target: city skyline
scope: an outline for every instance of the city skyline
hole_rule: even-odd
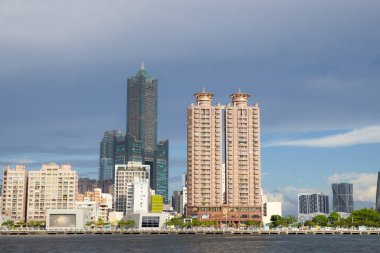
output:
[[[42,163],[53,161],[60,163],[70,162],[82,177],[97,178],[99,158],[99,141],[105,130],[125,129],[125,89],[126,77],[133,75],[140,61],[144,61],[151,74],[160,79],[158,139],[166,138],[170,139],[170,192],[181,189],[180,174],[186,171],[186,118],[182,112],[192,102],[192,94],[204,86],[217,94],[216,100],[223,104],[229,103],[228,96],[239,88],[255,97],[262,110],[262,184],[264,192],[283,201],[284,214],[297,210],[297,192],[322,192],[331,196],[331,183],[354,183],[356,200],[370,207],[375,203],[377,173],[380,169],[380,136],[379,85],[380,52],[378,47],[380,36],[376,31],[380,18],[377,13],[380,3],[372,1],[361,3],[357,1],[322,1],[307,3],[285,0],[275,4],[258,1],[243,1],[238,3],[218,2],[219,7],[215,8],[215,1],[203,2],[200,10],[200,2],[160,4],[160,14],[155,4],[102,3],[95,0],[90,7],[81,3],[40,3],[38,10],[33,3],[20,4],[9,2],[1,2],[0,29],[0,44],[3,54],[0,61],[0,116],[2,123],[0,130],[0,166],[24,163],[27,168],[39,168]],[[143,10],[146,15],[135,15]]]

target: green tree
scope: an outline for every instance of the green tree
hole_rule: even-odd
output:
[[[324,215],[316,215],[313,219],[312,221],[317,225],[322,226],[322,227],[326,226],[328,222],[328,218]]]
[[[129,220],[121,220],[118,222],[118,226],[122,228],[131,228],[135,226],[135,221],[131,219],[127,219]]]
[[[335,224],[341,220],[341,216],[336,212],[332,212],[328,217],[328,223],[331,225],[337,225]]]

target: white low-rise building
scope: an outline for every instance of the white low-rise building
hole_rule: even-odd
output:
[[[135,221],[135,228],[142,229],[162,229],[164,226],[167,220],[167,214],[163,212],[164,213],[146,213],[128,214],[125,218],[126,220],[131,219]]]
[[[91,215],[88,209],[48,209],[46,212],[46,230],[67,230],[71,229],[76,230],[80,230],[84,229],[87,223],[91,221]]]

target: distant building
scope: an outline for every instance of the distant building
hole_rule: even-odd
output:
[[[152,195],[151,198],[151,213],[161,213],[163,211],[164,199],[162,195]]]
[[[318,214],[328,214],[329,212],[329,200],[328,196],[323,194],[324,193],[299,193],[298,196],[298,217],[300,221],[308,220],[309,219]]]
[[[90,210],[92,219],[93,221],[97,221],[100,219],[104,221],[108,221],[108,214],[111,209],[113,204],[112,195],[107,193],[102,193],[102,190],[100,188],[96,188],[92,191],[88,191],[83,194],[78,194],[76,198],[75,204],[75,208],[85,208]]]
[[[114,168],[115,164],[117,140],[124,139],[124,137],[121,131],[122,130],[114,130],[112,131],[108,131],[104,132],[104,136],[100,144],[100,149],[99,172],[99,180],[114,180]]]
[[[97,188],[100,188],[104,194],[105,193],[113,194],[113,180],[101,180],[97,182]]]
[[[24,165],[18,165],[13,169],[9,166],[4,168],[3,175],[3,180],[2,199],[1,214],[11,218],[14,221],[25,221],[26,217],[25,217],[27,201],[26,195],[27,191],[27,172]]]
[[[333,212],[351,213],[354,209],[353,194],[353,184],[347,183],[334,183],[336,184],[332,184],[333,200]]]
[[[79,178],[78,181],[78,193],[81,194],[86,193],[84,192],[93,191],[96,187],[97,189],[98,181],[95,179],[83,178]]]
[[[47,164],[43,164],[41,170],[29,172],[28,189],[27,221],[45,221],[46,210],[53,209],[73,209],[75,204],[75,200],[78,189],[78,179],[77,172],[72,170],[70,165],[62,165],[60,166],[54,163]]]
[[[378,172],[377,188],[376,197],[376,211],[379,212],[380,212],[380,172]]]
[[[182,199],[181,191],[173,191],[172,200],[172,204],[173,210],[177,212],[177,213],[181,213],[181,197]]]
[[[135,196],[134,187],[135,183],[140,183],[149,182],[150,178],[149,174],[150,170],[150,165],[144,165],[138,162],[130,162],[125,165],[115,165],[115,174],[114,197],[114,210],[117,212],[123,212],[124,216],[125,214],[134,212],[134,205],[135,197],[138,202],[142,197],[142,193],[140,196],[141,198],[139,198],[137,191]],[[147,200],[149,196],[146,196]]]
[[[155,178],[156,181],[154,183],[156,188],[152,189],[156,189],[156,193],[163,196],[165,205],[169,203],[168,194],[168,180],[169,158],[169,141],[167,140],[163,140],[165,141],[161,141],[157,144],[157,148],[155,154],[155,160],[156,172],[157,174]]]

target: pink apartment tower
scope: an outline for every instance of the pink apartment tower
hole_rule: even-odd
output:
[[[260,113],[258,104],[249,107],[248,100],[250,95],[239,92],[231,95],[232,103],[225,106],[212,104],[214,94],[204,91],[195,94],[197,104],[192,104],[188,107],[187,122],[187,168],[188,174],[187,178],[188,196],[188,216],[197,218],[201,220],[216,221],[220,226],[234,223],[236,227],[249,220],[261,221],[262,217],[261,202],[260,135]]]

